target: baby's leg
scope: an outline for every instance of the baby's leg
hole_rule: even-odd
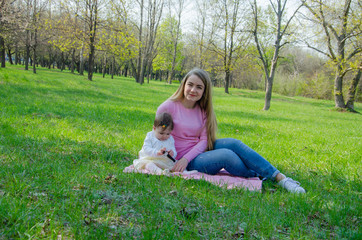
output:
[[[150,162],[152,163],[148,163],[145,165],[145,169],[149,170],[151,173],[162,174],[163,172],[163,170],[156,165],[157,164]]]

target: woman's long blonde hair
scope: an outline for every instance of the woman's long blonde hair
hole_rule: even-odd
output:
[[[203,82],[205,86],[203,95],[198,102],[199,105],[202,110],[205,111],[207,118],[207,122],[206,122],[208,142],[207,150],[212,150],[213,148],[214,142],[216,139],[217,123],[215,115],[213,108],[212,99],[212,83],[210,78],[207,72],[199,68],[195,68],[188,72],[182,80],[181,84],[177,90],[169,99],[173,101],[182,101],[184,98],[184,91],[186,83],[188,79],[191,75],[195,75],[200,78]]]

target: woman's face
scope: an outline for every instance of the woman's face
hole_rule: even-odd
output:
[[[205,88],[205,86],[202,80],[196,75],[191,75],[186,81],[184,89],[184,96],[186,101],[195,103],[201,99],[203,95]]]

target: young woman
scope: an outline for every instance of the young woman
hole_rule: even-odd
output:
[[[175,141],[175,145],[177,153],[177,162],[171,171],[181,172],[185,170],[195,170],[209,174],[216,174],[223,168],[231,174],[236,176],[249,177],[261,176],[273,180],[277,181],[279,185],[291,192],[298,193],[305,193],[305,190],[301,187],[299,183],[284,175],[260,155],[239,140],[230,138],[222,139],[216,139],[216,133],[217,125],[212,103],[212,83],[207,73],[201,69],[193,69],[186,75],[177,91],[167,100],[159,106],[156,113],[169,112],[173,118],[174,128],[171,134]]]

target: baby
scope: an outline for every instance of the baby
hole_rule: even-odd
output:
[[[139,154],[139,158],[133,161],[134,168],[137,170],[146,169],[153,173],[160,174],[167,174],[173,167],[175,163],[174,159],[177,155],[175,147],[175,143],[171,133],[173,129],[173,122],[172,117],[169,113],[163,112],[165,113],[158,114],[155,118],[153,126],[153,131],[147,133],[143,146]]]

